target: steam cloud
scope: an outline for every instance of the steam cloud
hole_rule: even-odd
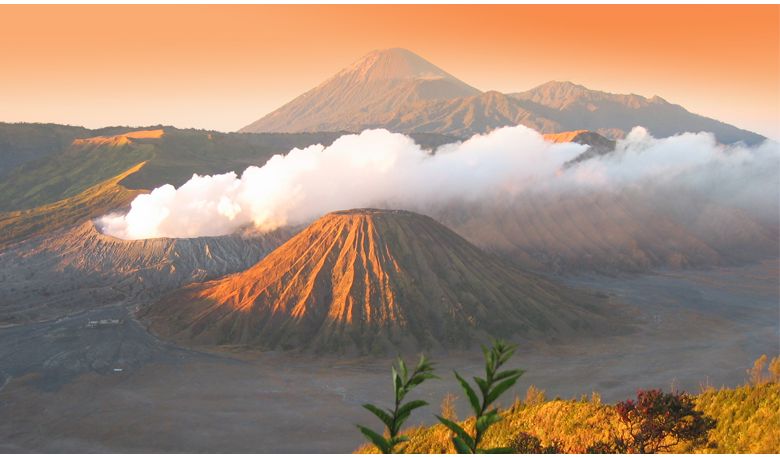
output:
[[[768,141],[757,147],[719,145],[710,133],[689,133],[657,140],[638,126],[611,153],[566,166],[568,162],[587,150],[588,146],[571,143],[546,143],[539,133],[522,126],[498,129],[463,142],[442,146],[434,153],[423,149],[407,136],[382,130],[367,130],[359,134],[342,136],[330,146],[314,145],[271,158],[263,167],[248,167],[240,177],[234,172],[211,176],[194,176],[178,189],[167,184],[135,199],[128,214],[110,214],[99,219],[98,224],[105,233],[127,239],[210,236],[229,234],[244,226],[252,225],[262,233],[282,226],[306,223],[330,211],[363,207],[386,207],[421,211],[452,202],[488,202],[525,195],[599,191],[621,192],[627,189],[652,192],[693,193],[709,196],[721,202],[776,219],[780,178],[780,150],[777,143]]]

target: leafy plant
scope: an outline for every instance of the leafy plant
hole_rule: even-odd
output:
[[[527,432],[519,432],[510,442],[509,448],[512,453],[523,454],[559,454],[564,453],[562,447],[559,443],[554,442],[546,446],[543,446],[539,438]]]
[[[693,399],[685,393],[665,393],[656,389],[638,391],[636,400],[628,400],[618,403],[615,407],[619,419],[625,427],[625,435],[614,440],[615,450],[620,453],[656,453],[670,450],[682,442],[705,443],[709,431],[715,427],[715,421],[696,409]]]
[[[768,358],[766,354],[762,354],[759,358],[755,360],[752,368],[747,370],[749,377],[749,383],[753,385],[761,385],[765,383],[768,379],[763,373],[766,366]]]
[[[453,444],[458,453],[471,453],[486,452],[490,453],[507,452],[513,452],[512,448],[499,448],[481,449],[480,444],[485,433],[490,426],[500,421],[501,417],[496,408],[490,409],[491,405],[505,392],[513,386],[523,373],[521,369],[499,371],[514,353],[517,348],[497,339],[490,348],[483,346],[483,351],[485,359],[485,378],[475,377],[474,380],[478,388],[480,395],[455,371],[455,376],[461,385],[475,414],[474,435],[472,436],[459,425],[453,421],[441,416],[435,417],[456,435],[452,437]]]
[[[399,434],[402,425],[409,417],[412,411],[428,404],[425,400],[413,400],[403,404],[403,401],[407,394],[415,387],[428,379],[437,378],[433,373],[433,365],[422,355],[420,360],[413,372],[409,375],[407,367],[403,360],[399,357],[397,363],[399,368],[392,366],[392,377],[395,400],[393,409],[382,409],[372,404],[367,403],[362,406],[382,421],[385,426],[386,437],[371,429],[361,425],[356,425],[362,434],[372,442],[381,452],[386,454],[393,453],[397,445],[409,439],[407,437]]]

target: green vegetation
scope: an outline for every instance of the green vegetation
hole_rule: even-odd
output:
[[[472,409],[475,415],[474,419],[475,423],[473,436],[454,421],[442,416],[437,416],[438,420],[456,434],[452,438],[452,442],[458,453],[469,453],[486,452],[490,453],[505,452],[512,452],[510,447],[484,449],[480,446],[485,433],[491,426],[500,421],[501,417],[497,409],[490,409],[491,405],[504,393],[513,386],[523,373],[520,369],[499,371],[514,353],[516,348],[501,341],[496,341],[491,348],[482,347],[485,358],[485,378],[475,377],[474,381],[478,387],[480,395],[455,371],[455,376],[466,394]]]
[[[274,134],[232,134],[195,130],[183,130],[167,127],[102,129],[98,131],[36,124],[0,124],[0,165],[7,163],[6,175],[0,183],[0,212],[29,209],[77,195],[85,190],[117,175],[135,164],[146,161],[147,165],[121,182],[122,186],[132,189],[151,189],[167,183],[180,186],[195,174],[216,174],[232,171],[241,172],[249,165],[262,165],[274,154],[287,152],[294,147],[303,147],[318,143],[328,144],[338,137],[338,133]],[[136,138],[129,141],[73,141],[79,139],[119,134],[148,129],[163,129],[165,133],[161,138]],[[35,137],[40,130],[41,138]]]
[[[768,357],[764,354],[749,371],[750,377],[746,385],[733,389],[707,389],[696,398],[697,409],[718,421],[717,426],[710,434],[711,446],[705,451],[719,453],[780,453],[780,387],[780,356],[774,357],[769,365],[768,372],[763,371]]]
[[[53,124],[15,123],[0,123],[0,177],[25,163],[43,158],[61,151],[68,147],[75,138],[91,136],[89,130],[84,128]]]
[[[77,195],[52,203],[28,210],[5,212],[0,212],[0,249],[14,242],[80,223],[92,218],[100,216],[129,204],[140,191],[129,190],[117,184],[123,179],[141,169],[145,163],[139,163],[120,174],[104,182],[89,188]]]
[[[587,452],[608,453],[636,453],[647,454],[673,450],[682,443],[689,443],[693,446],[707,444],[707,433],[715,427],[715,420],[696,410],[692,397],[684,393],[665,393],[657,389],[644,391],[640,390],[637,395],[637,399],[619,402],[615,407],[620,423],[618,430],[609,440],[596,443],[588,448]]]
[[[84,144],[69,146],[65,151],[34,161],[28,162],[13,171],[0,182],[0,211],[13,211],[30,209],[72,197],[121,173],[139,163],[150,160],[155,154],[156,145],[132,142],[121,146]]]
[[[0,211],[13,211],[29,209],[69,198],[113,177],[136,164],[146,161],[146,167],[122,180],[121,185],[129,189],[152,189],[168,183],[178,187],[194,175],[218,174],[233,171],[240,173],[250,165],[262,166],[271,156],[315,144],[329,145],[345,132],[287,133],[231,133],[157,126],[132,128],[124,127],[111,127],[95,130],[54,124],[0,123],[0,207]],[[138,131],[164,129],[164,135],[159,138],[134,138],[130,141],[79,141],[85,139],[120,135]],[[418,134],[412,135],[423,147],[432,147],[451,142],[453,138],[436,134]]]
[[[749,383],[736,388],[706,389],[698,395],[689,395],[681,392],[639,391],[636,400],[627,400],[614,405],[602,404],[600,396],[596,393],[578,400],[546,400],[542,391],[533,386],[529,387],[524,400],[516,399],[512,405],[498,412],[502,419],[489,428],[480,439],[482,449],[507,448],[516,453],[601,453],[624,452],[731,453],[780,453],[780,369],[780,356],[770,360],[763,355],[748,372]],[[458,450],[452,439],[452,429],[443,424],[411,428],[402,432],[409,438],[403,451],[409,453],[453,453]],[[465,431],[475,431],[475,417],[457,422],[452,405],[452,400],[450,396],[441,408],[447,417]],[[371,445],[364,445],[356,452],[373,453],[377,450]]]
[[[384,410],[372,404],[363,404],[364,407],[382,421],[386,428],[387,438],[365,426],[357,425],[359,430],[384,453],[393,453],[396,446],[408,440],[407,436],[399,435],[400,429],[413,411],[428,404],[425,400],[414,400],[403,404],[404,398],[412,389],[428,379],[434,378],[432,365],[422,355],[420,361],[410,377],[403,359],[398,358],[398,370],[393,366],[392,371],[393,388],[395,397],[394,408]]]

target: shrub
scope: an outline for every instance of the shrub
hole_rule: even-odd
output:
[[[542,448],[540,439],[526,432],[520,432],[511,440],[509,447],[514,453],[529,454],[537,454],[541,453]]]
[[[527,405],[536,405],[544,403],[546,399],[545,391],[537,388],[533,384],[528,387],[526,393],[524,403]]]
[[[772,359],[769,365],[769,370],[771,382],[780,383],[780,355]]]
[[[509,445],[509,450],[514,453],[525,454],[558,454],[564,452],[560,443],[555,442],[545,446],[541,445],[541,441],[538,437],[526,432],[520,432],[514,437],[512,439]]]
[[[749,383],[757,386],[763,384],[767,381],[763,373],[767,363],[768,356],[764,354],[754,361],[753,367],[747,370],[749,377]]]
[[[704,414],[717,419],[717,427],[708,435],[715,448],[707,452],[728,453],[780,453],[780,436],[777,432],[780,428],[780,383],[766,383],[760,386],[747,385],[733,389],[718,389],[699,395],[696,400],[697,409],[701,410]]]
[[[702,444],[706,441],[708,432],[715,427],[715,421],[696,410],[693,399],[685,393],[665,393],[658,389],[638,391],[636,400],[627,400],[619,403],[614,407],[624,428],[620,437],[615,437],[613,443],[615,450],[621,453],[653,453],[668,451],[683,442]]]
[[[440,407],[440,412],[441,416],[452,421],[457,421],[457,413],[455,403],[457,396],[451,393],[447,393],[442,400]]]

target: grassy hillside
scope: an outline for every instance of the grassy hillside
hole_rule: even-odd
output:
[[[223,133],[200,130],[185,130],[161,126],[131,129],[122,126],[95,130],[49,124],[0,124],[0,211],[24,210],[51,203],[76,195],[95,185],[112,178],[138,163],[146,161],[146,166],[126,178],[121,184],[130,189],[151,189],[167,183],[179,186],[192,177],[193,173],[214,174],[232,171],[241,172],[249,165],[262,165],[273,155],[319,143],[330,144],[344,132],[286,134],[280,133],[256,134]],[[454,141],[451,137],[433,134],[415,135],[416,140],[426,147],[433,147]],[[164,130],[163,136],[132,137],[131,132]]]
[[[91,187],[76,195],[48,204],[33,209],[7,212],[0,212],[0,248],[16,241],[28,238],[75,224],[94,217],[105,214],[110,211],[127,205],[141,191],[127,189],[117,183],[143,168],[144,163],[139,163],[110,179]]]
[[[710,435],[710,439],[715,445],[706,452],[723,453],[780,453],[780,383],[767,383],[757,386],[745,386],[734,389],[711,390],[697,396],[697,407],[706,414],[718,421],[717,427]]]
[[[0,183],[0,211],[11,211],[28,209],[62,200],[77,195],[85,190],[117,175],[139,163],[152,159],[156,153],[156,145],[145,140],[138,140],[128,143],[108,144],[98,143],[73,143],[63,152],[39,160],[26,163],[6,176]]]
[[[81,136],[87,136],[90,131],[84,128],[53,124],[30,124],[20,123],[16,124],[0,123],[0,176],[17,167],[27,162],[33,161],[59,152],[68,147],[73,140]]]
[[[597,394],[580,400],[544,400],[537,390],[524,400],[516,400],[512,406],[501,411],[503,419],[487,431],[483,447],[511,447],[519,452],[522,438],[531,435],[537,438],[542,448],[555,445],[560,453],[583,453],[593,444],[609,440],[610,434],[621,428],[615,406],[602,404]],[[696,446],[678,445],[673,451],[683,453],[776,453],[780,451],[780,383],[776,382],[765,382],[758,385],[747,385],[735,388],[709,389],[695,397],[695,408],[716,421],[716,427],[709,432],[708,443]],[[434,426],[413,428],[404,432],[410,439],[404,453],[454,453],[450,431],[440,424]],[[378,452],[373,445],[364,445],[356,451],[362,453],[373,453]],[[459,423],[467,430],[472,430],[474,421],[470,419]]]
[[[68,150],[73,141],[77,139],[108,135],[115,135],[135,130],[129,127],[116,126],[97,129],[88,129],[83,127],[57,124],[29,123],[0,123],[0,176],[9,175],[23,165],[32,162],[40,164],[46,163],[45,159],[55,157]]]

